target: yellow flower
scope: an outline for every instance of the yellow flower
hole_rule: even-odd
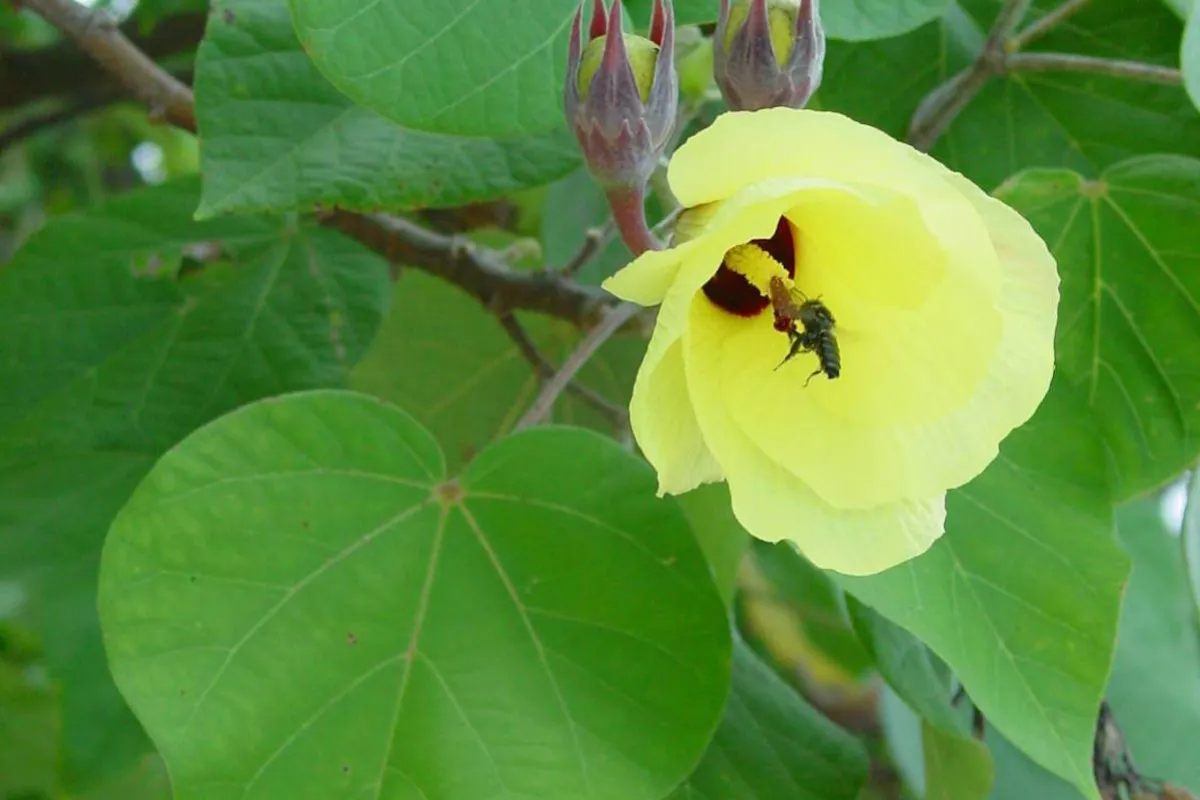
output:
[[[834,113],[776,108],[725,114],[678,149],[669,166],[669,183],[684,210],[671,249],[646,253],[604,283],[613,294],[642,305],[662,305],[630,402],[635,439],[659,475],[659,495],[684,493],[705,482],[728,481],[734,513],[750,534],[767,541],[791,540],[817,566],[852,575],[874,574],[925,552],[944,531],[945,492],[978,476],[996,456],[1001,439],[1031,416],[1050,387],[1058,296],[1056,264],[1042,241],[1018,213],[939,163],[877,130]],[[779,314],[771,300],[772,283],[796,304],[817,298],[831,314],[840,363],[837,378],[809,374],[821,368],[820,349],[793,308]],[[800,352],[782,364],[793,343]]]

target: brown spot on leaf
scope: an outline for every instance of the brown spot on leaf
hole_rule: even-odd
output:
[[[435,500],[444,506],[458,504],[464,498],[464,493],[457,481],[452,479],[433,488],[433,494]]]

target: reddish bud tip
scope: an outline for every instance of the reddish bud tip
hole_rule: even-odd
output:
[[[673,11],[669,0],[656,0],[652,23],[656,41],[622,33],[620,0],[613,0],[606,19],[600,16],[603,31],[578,50],[580,10],[569,49],[568,82],[564,94],[566,116],[581,145],[589,170],[603,186],[642,189],[667,144],[675,121],[679,83],[673,63]],[[597,31],[597,15],[602,3],[594,2],[591,29]]]
[[[606,15],[603,0],[594,0],[592,16],[589,29],[589,40],[597,38],[605,34],[607,29]],[[582,5],[579,12],[582,13]]]
[[[817,0],[722,0],[720,17],[714,42],[714,76],[728,105],[735,110],[753,110],[775,106],[802,108],[819,86],[822,76],[825,51],[825,36],[819,17]]]
[[[663,40],[663,35],[666,24],[665,12],[662,0],[656,0],[654,7],[649,35],[650,40],[661,47]]]

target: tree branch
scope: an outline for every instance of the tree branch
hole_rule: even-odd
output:
[[[605,247],[615,234],[616,230],[615,225],[610,223],[602,227],[590,227],[585,232],[583,241],[575,254],[558,272],[563,277],[574,277]]]
[[[152,117],[163,119],[178,127],[195,132],[196,125],[192,92],[141,51],[124,35],[108,13],[102,9],[89,9],[72,0],[22,0],[23,4],[40,15],[75,41],[81,49],[117,78],[137,99],[148,106]]]
[[[1002,73],[1007,41],[1028,11],[1033,0],[1006,0],[999,12],[983,48],[975,62],[928,95],[919,105],[914,115],[908,136],[908,142],[917,150],[928,151],[949,125],[995,74]]]
[[[1067,0],[1062,5],[1049,12],[1013,37],[1008,44],[1008,52],[1014,52],[1022,49],[1031,42],[1044,35],[1088,4],[1092,0]]]
[[[1182,85],[1182,72],[1177,69],[1134,61],[1111,59],[1063,53],[1014,53],[1005,59],[1005,69],[1010,72],[1082,72],[1170,85]]]
[[[577,373],[608,339],[638,315],[642,308],[636,304],[626,302],[610,310],[605,319],[585,336],[551,379],[546,383],[530,408],[517,423],[514,430],[519,430],[539,424],[548,417],[557,399]]]
[[[333,210],[317,214],[323,224],[336,228],[396,264],[421,269],[459,286],[499,316],[513,310],[531,310],[566,320],[587,328],[603,317],[616,300],[601,289],[583,286],[550,272],[522,272],[510,269],[498,254],[461,238],[436,233],[403,219]],[[156,113],[178,127],[196,131],[193,92],[140,52],[106,15],[101,16],[71,0],[23,0],[24,4],[76,40],[83,49]]]
[[[499,316],[500,322],[523,356],[533,367],[543,380],[552,379],[557,370],[538,350],[536,345],[520,323],[510,312]],[[585,386],[573,383],[567,385],[565,390],[588,404],[608,418],[615,425],[627,425],[628,415],[624,408],[610,402],[604,397]]]
[[[553,272],[545,271],[519,271],[511,269],[495,251],[479,246],[464,238],[435,233],[407,220],[380,214],[369,215],[336,210],[317,214],[319,219],[355,239],[393,263],[420,269],[455,284],[499,315],[515,310],[531,310],[563,319],[584,327],[594,323],[615,300],[602,289],[582,286]]]
[[[0,108],[12,108],[47,98],[91,96],[103,93],[116,95],[124,89],[108,72],[95,69],[95,60],[82,52],[75,42],[67,41],[50,47],[0,52]],[[142,32],[137,23],[129,22],[120,28],[133,45],[154,61],[194,51],[203,37],[206,15],[202,13],[188,13],[162,19],[148,32]]]

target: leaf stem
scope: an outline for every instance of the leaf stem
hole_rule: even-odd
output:
[[[1046,14],[1023,30],[1012,37],[1008,44],[1009,53],[1020,50],[1033,41],[1043,36],[1059,24],[1064,21],[1087,5],[1092,0],[1068,0],[1061,5]]]
[[[1170,85],[1182,85],[1182,75],[1180,70],[1136,61],[1112,59],[1063,53],[1017,53],[1007,56],[1004,63],[1005,69],[1010,72],[1067,72],[1090,73]]]

